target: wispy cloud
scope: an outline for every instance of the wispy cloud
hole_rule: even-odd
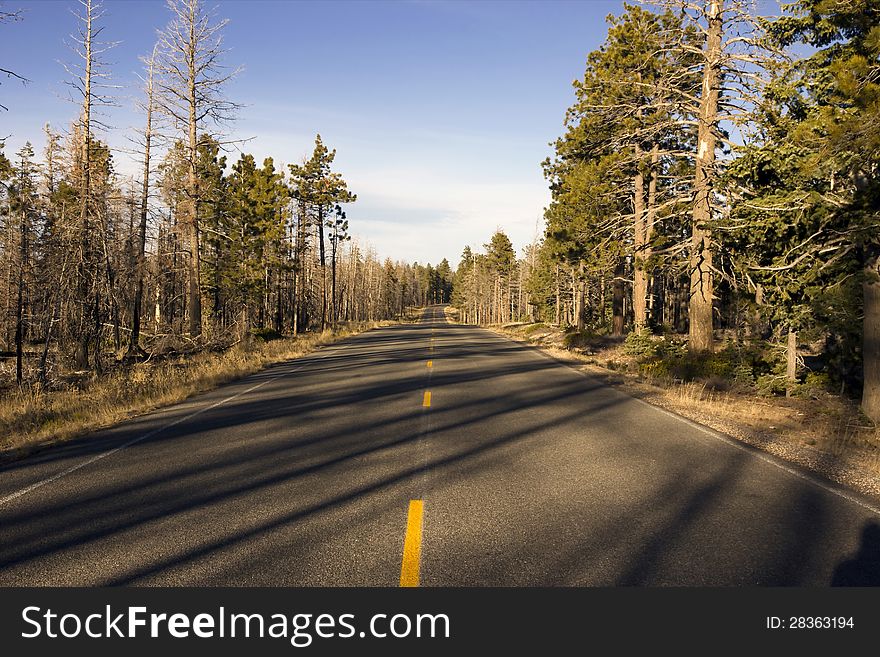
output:
[[[367,233],[383,255],[413,258],[423,261],[436,261],[444,257],[455,262],[466,243],[478,248],[501,226],[519,248],[534,240],[537,221],[549,200],[549,191],[540,183],[505,183],[458,179],[433,170],[413,168],[376,170],[349,175],[352,188],[357,190],[363,202],[359,208],[353,208],[353,230],[358,233],[361,227],[369,227]]]

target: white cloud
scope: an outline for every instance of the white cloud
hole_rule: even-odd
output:
[[[497,228],[504,229],[518,250],[535,239],[537,221],[550,201],[550,194],[539,167],[540,153],[518,152],[509,142],[498,143],[484,135],[442,134],[429,132],[410,139],[378,130],[368,133],[351,133],[350,128],[337,130],[332,127],[321,134],[327,146],[339,150],[334,168],[342,172],[351,190],[358,194],[358,201],[347,210],[353,235],[374,246],[381,257],[436,263],[445,257],[455,266],[465,245],[480,249]],[[301,130],[283,133],[260,130],[258,138],[243,148],[259,158],[271,154],[276,156],[276,163],[294,161],[311,152],[314,136]],[[480,162],[480,153],[498,153],[502,151],[512,152],[503,171],[489,158]],[[419,164],[400,166],[412,156]]]
[[[365,172],[352,171],[347,174],[351,188],[357,190],[360,200],[351,210],[352,230],[374,244],[381,255],[436,263],[445,256],[454,266],[465,244],[480,249],[498,227],[504,230],[519,250],[535,238],[536,224],[549,200],[549,192],[541,180],[507,183],[456,179],[440,172],[412,168],[376,170]]]

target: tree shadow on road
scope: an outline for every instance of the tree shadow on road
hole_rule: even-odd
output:
[[[117,585],[164,583],[196,564],[222,565],[242,555],[265,562],[266,570],[245,564],[246,581],[233,571],[202,576],[210,583],[261,582],[273,574],[279,535],[301,555],[335,534],[340,510],[360,527],[400,509],[412,483],[431,475],[435,493],[469,486],[477,501],[500,495],[513,507],[532,511],[495,546],[486,546],[482,530],[469,537],[453,532],[442,584],[447,584],[464,556],[481,567],[482,583],[655,585],[673,582],[697,585],[801,585],[827,582],[833,566],[853,545],[839,538],[865,521],[864,509],[843,509],[802,477],[767,478],[747,452],[684,429],[674,417],[649,411],[632,399],[587,377],[556,377],[559,367],[553,360],[528,357],[530,349],[499,339],[461,339],[453,328],[437,329],[437,362],[429,381],[437,402],[427,414],[420,404],[426,384],[426,346],[400,348],[400,340],[386,333],[366,334],[305,363],[309,365],[244,396],[166,429],[87,473],[92,482],[77,490],[67,478],[38,505],[29,498],[0,511],[0,581],[13,572],[53,584],[90,582]],[[867,522],[858,554],[836,567],[833,585],[878,585],[880,524]],[[569,462],[546,478],[547,490],[530,491],[507,485],[522,465],[567,445]],[[141,435],[147,428],[146,418],[110,431],[100,443],[84,441],[57,451],[55,458],[74,460]],[[581,477],[595,458],[603,470],[635,484],[629,492],[615,488],[613,477],[594,482],[593,498],[556,515],[555,508],[579,497],[582,486],[570,485],[566,475]],[[139,536],[160,546],[148,554],[124,554]],[[68,556],[95,567],[87,574],[60,567]],[[393,332],[424,340],[425,328],[413,327]],[[542,540],[566,536],[553,548]],[[1,466],[0,475],[14,472],[16,466]],[[503,473],[499,479],[485,478],[485,473]],[[603,499],[610,513],[599,514]]]
[[[853,557],[840,563],[835,570],[830,585],[843,587],[858,586],[880,586],[880,524],[874,521],[865,524],[863,528],[859,550]]]

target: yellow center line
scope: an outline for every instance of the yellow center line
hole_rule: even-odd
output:
[[[433,362],[432,360],[428,360],[427,363],[427,368],[429,368],[429,369],[433,367]]]
[[[419,587],[420,561],[421,546],[423,527],[423,516],[424,504],[422,500],[410,500],[409,505],[406,531],[400,577],[400,587]]]
[[[424,392],[423,401],[423,407],[427,407],[426,408],[431,406],[431,390],[430,392],[429,390]]]

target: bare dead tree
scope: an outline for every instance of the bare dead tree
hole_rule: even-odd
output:
[[[108,129],[107,125],[93,115],[94,108],[110,106],[114,102],[105,90],[110,89],[108,65],[102,59],[102,55],[117,44],[97,40],[104,28],[97,26],[104,14],[101,4],[92,0],[80,0],[81,12],[76,15],[79,25],[78,33],[71,36],[73,43],[71,48],[77,56],[77,64],[65,65],[65,69],[72,78],[66,82],[81,103],[80,117],[74,125],[73,138],[78,143],[74,155],[79,191],[79,216],[75,297],[74,306],[76,310],[72,328],[75,342],[74,361],[77,367],[88,368],[90,364],[89,348],[94,343],[94,365],[98,367],[100,328],[100,288],[98,282],[99,256],[95,248],[94,230],[97,223],[91,181],[93,137],[93,127]]]
[[[131,316],[131,331],[129,340],[128,355],[135,356],[144,353],[139,344],[144,287],[146,239],[149,208],[149,198],[151,167],[150,157],[153,136],[154,82],[154,74],[158,45],[157,43],[148,59],[144,60],[146,75],[144,82],[145,99],[143,103],[143,109],[145,113],[145,126],[143,134],[143,167],[139,213],[138,238],[136,257],[136,287]]]
[[[21,21],[23,17],[23,12],[19,10],[11,12],[2,10],[0,10],[0,23],[8,23]],[[1,67],[0,68],[0,75],[17,80],[23,84],[30,83],[29,79],[11,70]],[[0,108],[4,111],[8,111],[8,107],[0,103]]]
[[[211,12],[206,10],[201,0],[167,0],[173,18],[159,35],[160,54],[156,62],[157,105],[171,120],[175,127],[183,133],[187,149],[188,180],[186,192],[188,204],[185,220],[183,224],[189,247],[187,300],[188,330],[192,338],[202,334],[202,302],[200,278],[200,238],[199,211],[201,202],[197,169],[199,140],[213,128],[230,121],[240,106],[224,98],[223,90],[227,82],[238,73],[239,69],[230,70],[222,65],[221,60],[226,51],[223,46],[222,31],[228,20],[215,21]]]
[[[724,125],[736,127],[745,123],[765,80],[763,73],[769,62],[780,55],[767,40],[753,0],[649,0],[679,14],[687,27],[701,35],[701,46],[683,39],[673,47],[693,56],[702,80],[699,95],[692,95],[671,87],[672,100],[682,107],[680,122],[684,125],[695,125],[697,132],[696,148],[693,154],[694,171],[691,210],[689,318],[689,349],[696,352],[710,351],[713,347],[713,320],[714,278],[717,270],[713,263],[714,250],[713,227],[724,210],[717,186],[723,163],[717,157],[720,147],[737,145],[724,129]]]

